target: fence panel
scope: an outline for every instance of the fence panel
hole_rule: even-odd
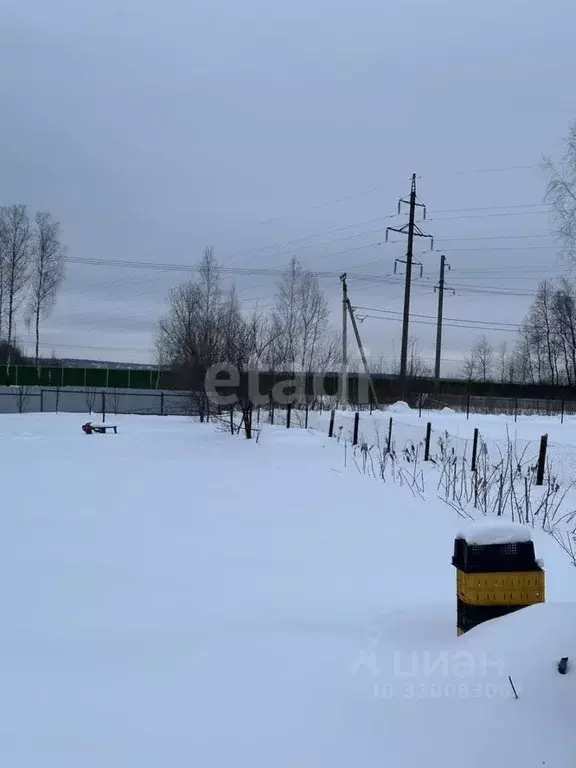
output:
[[[102,412],[103,396],[107,415],[125,414],[194,416],[198,414],[198,409],[192,396],[187,393],[169,391],[104,388],[89,387],[76,389],[69,387],[58,388],[16,386],[12,387],[0,387],[0,413],[64,412],[83,414],[97,414]]]

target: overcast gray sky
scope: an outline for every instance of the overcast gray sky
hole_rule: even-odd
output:
[[[354,305],[390,311],[382,319],[366,318],[361,327],[372,358],[398,354],[403,285],[357,278],[353,275],[389,276],[405,244],[382,245],[386,224],[401,225],[405,218],[391,219],[398,197],[408,194],[411,172],[419,173],[419,194],[430,210],[425,230],[435,235],[435,248],[447,254],[458,295],[446,299],[446,317],[498,323],[519,323],[539,280],[560,271],[544,198],[545,177],[537,166],[543,152],[562,153],[561,138],[576,113],[573,82],[576,5],[572,0],[489,0],[474,4],[457,0],[376,1],[295,0],[291,2],[150,0],[4,0],[0,6],[1,204],[19,202],[49,210],[60,220],[71,257],[194,264],[205,245],[213,245],[224,267],[271,268],[283,266],[293,252],[310,269],[350,273],[350,294]],[[73,263],[68,266],[67,279],[56,310],[45,326],[44,353],[143,362],[152,361],[153,333],[170,287],[186,277],[183,273]],[[433,316],[439,253],[419,244],[425,275],[413,292],[412,312]],[[247,306],[270,304],[275,281],[267,275],[233,276]],[[481,331],[446,327],[445,370],[452,368]],[[433,356],[434,329],[425,316],[411,326],[426,357]],[[339,283],[336,276],[321,279],[336,310]],[[494,343],[515,335],[493,330]],[[30,339],[20,322],[20,338]]]

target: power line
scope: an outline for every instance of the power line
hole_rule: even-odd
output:
[[[66,262],[73,264],[80,264],[96,266],[108,266],[132,268],[145,268],[163,271],[175,271],[194,272],[198,268],[194,265],[176,264],[139,261],[95,258],[67,257]],[[480,248],[456,248],[451,250],[460,252],[510,250],[549,250],[554,246],[492,246]],[[483,237],[449,238],[440,238],[445,242],[484,240],[514,239],[550,237],[550,235],[540,234],[536,235],[510,235]],[[361,250],[383,246],[383,241],[372,242],[334,252],[312,257],[310,261],[347,254]],[[263,272],[257,268],[241,267],[227,267],[223,266],[219,269],[223,272],[242,274],[257,274]],[[387,228],[383,228],[345,238],[337,239],[331,242],[340,242],[360,236],[368,236],[372,234],[378,234]],[[285,253],[270,254],[271,257],[278,256],[283,257],[291,254]],[[320,247],[330,243],[323,243],[309,247]],[[269,267],[267,272],[273,271]],[[397,243],[401,241],[391,241]]]
[[[536,295],[532,292],[516,291],[511,291],[507,289],[502,289],[498,286],[470,286],[466,284],[462,283],[454,283],[451,285],[455,288],[460,288],[465,289],[468,291],[474,292],[478,290],[483,290],[488,291],[494,293],[503,293],[507,295],[515,294],[516,295]]]
[[[549,279],[562,275],[551,274],[545,275],[540,274],[524,275],[511,275],[494,273],[494,279],[500,280],[524,280],[535,281]],[[490,279],[492,275],[489,273],[478,275],[464,275],[463,277],[467,280],[483,280]]]
[[[258,222],[258,226],[285,219],[297,212],[302,212],[314,210],[339,204],[356,198],[373,194],[392,188],[393,184],[386,184],[354,192],[339,198],[328,201],[317,203],[286,213],[273,216]],[[468,175],[491,173],[511,172],[530,169],[540,168],[541,164],[527,164],[523,165],[513,165],[504,167],[472,169],[420,175],[418,179],[427,179],[437,177]]]
[[[457,324],[450,322],[446,322],[445,326],[455,328],[479,330],[486,330],[512,333],[515,329],[512,328],[463,324]],[[384,317],[367,314],[369,315],[364,315],[362,319],[368,318],[394,322],[402,322],[401,318]],[[416,319],[412,321],[417,324],[436,326],[436,323],[429,321]]]
[[[279,242],[242,252],[232,254],[227,259],[227,263],[233,263],[231,259],[237,261],[246,257],[258,254],[258,260],[272,256],[290,256],[303,250],[321,247],[346,240],[377,234],[385,230],[383,228],[372,230],[363,230],[347,237],[303,246],[295,250],[273,254],[267,254],[266,251],[275,248],[281,248],[300,243],[322,236],[345,231],[370,224],[376,223],[395,218],[396,214],[353,223],[340,227],[314,233],[289,240]],[[550,212],[546,210],[542,211],[520,211],[497,213],[490,213],[478,215],[469,215],[438,217],[434,216],[429,220],[438,221],[447,221],[459,219],[479,219],[525,215],[538,215]],[[322,255],[317,258],[323,258],[326,256]]]
[[[439,209],[429,211],[433,214],[442,213],[457,213],[468,212],[491,211],[506,209],[514,209],[544,207],[552,208],[551,204],[543,203],[535,203],[531,204],[527,203],[528,204],[517,204],[473,207],[461,208]]]
[[[278,243],[271,244],[255,249],[230,255],[230,258],[242,257],[260,253],[271,249],[284,247],[318,237],[326,235],[333,234],[369,224],[373,224],[394,218],[395,215],[379,217],[350,224],[344,226],[307,235]],[[363,232],[356,236],[369,233]],[[265,253],[260,258],[266,257]],[[384,230],[376,230],[377,233]]]
[[[41,343],[38,345],[42,348],[52,348],[56,347],[64,349],[77,350],[89,349],[98,350],[113,351],[136,352],[140,353],[145,352],[153,352],[154,350],[150,348],[138,348],[116,347],[97,345],[88,345],[84,344],[80,345],[73,345],[56,341],[52,343],[48,342]],[[21,343],[26,344],[35,343],[35,339],[24,339]]]
[[[382,227],[375,229],[361,231],[350,235],[316,243],[301,245],[297,248],[271,254],[262,252],[274,247],[280,247],[294,243],[303,242],[308,239],[332,232],[340,232],[352,228],[357,225],[350,225],[314,235],[306,236],[272,246],[266,246],[260,249],[250,251],[238,255],[243,256],[261,253],[255,260],[266,258],[291,257],[298,253],[311,249],[323,248],[327,246],[363,237],[369,237],[373,235],[379,235],[390,227]],[[437,236],[444,242],[468,241],[536,238],[553,237],[548,233],[546,234],[533,234],[482,236],[448,238]],[[330,257],[334,254],[328,252],[309,258],[309,260],[316,260]],[[375,222],[393,219],[395,215],[371,220]],[[457,218],[471,218],[469,217],[447,217],[434,219],[438,221],[449,220]],[[382,240],[370,245],[383,245]],[[486,218],[496,214],[490,214],[479,218]],[[396,244],[401,241],[389,241]],[[227,263],[233,263],[227,259]]]
[[[461,248],[458,247],[449,249],[453,252],[463,253],[470,252],[481,252],[512,251],[552,251],[556,247],[551,243],[550,245],[529,245],[507,246],[495,246],[483,247]]]
[[[66,260],[70,263],[94,266],[145,269],[149,269],[162,272],[179,272],[194,273],[199,269],[196,265],[172,264],[136,261],[70,257]],[[282,277],[285,273],[285,268],[281,267],[275,268],[265,268],[219,267],[220,271],[225,274],[277,276]],[[374,281],[392,284],[397,284],[401,280],[392,276],[382,276],[348,273],[358,280]],[[312,271],[313,274],[320,278],[339,278],[340,272],[335,271]],[[360,250],[354,247],[341,252],[345,253]]]
[[[505,326],[509,325],[516,329],[520,327],[520,325],[516,323],[507,323],[504,321],[493,321],[475,320],[467,318],[459,318],[447,317],[443,319],[454,322],[475,323],[486,325]],[[371,312],[375,312],[398,315],[402,315],[400,311],[358,306],[355,305],[353,309]],[[435,319],[434,315],[411,313],[411,317],[434,320]]]
[[[476,236],[472,236],[449,238],[442,236],[436,236],[434,240],[441,240],[444,242],[456,242],[488,240],[528,239],[537,239],[554,237],[549,233],[541,233],[537,234],[502,235]],[[402,241],[390,241],[393,243],[398,243]]]
[[[83,259],[70,257],[66,260],[70,263],[97,266],[144,269],[149,269],[162,272],[178,272],[193,273],[197,271],[197,266],[193,265],[173,264],[162,264],[150,262],[110,260],[104,259]],[[495,286],[473,285],[467,285],[463,283],[458,283],[453,285],[458,291],[474,294],[528,296],[535,296],[535,292],[517,291],[509,290]],[[222,273],[246,276],[257,276],[282,277],[285,273],[284,268],[248,268],[220,267]],[[349,272],[348,276],[355,280],[381,284],[399,285],[402,278],[391,275],[382,276]],[[310,271],[320,279],[337,279],[340,273],[336,271]],[[342,251],[346,253],[359,250],[355,248]],[[414,284],[419,287],[430,287],[417,282]]]
[[[543,167],[539,164],[528,164],[526,165],[515,165],[492,168],[483,168],[432,174],[428,174],[417,177],[420,179],[424,179],[438,177],[469,175],[489,173],[511,172],[512,171],[534,169]]]
[[[333,205],[336,205],[358,197],[365,196],[391,188],[392,184],[376,187],[356,192],[334,200],[322,203],[318,203],[289,213],[276,216],[258,222],[258,225],[268,224],[269,223],[287,218],[295,212],[299,211],[303,212],[311,210],[315,210]]]
[[[360,197],[366,196],[392,188],[393,184],[386,184],[362,190],[334,199],[309,205],[292,211],[279,214],[257,222],[254,226],[258,227],[275,222],[287,219],[294,215],[295,213],[321,209],[335,205]],[[418,179],[426,179],[444,177],[509,172],[531,169],[540,168],[541,164],[526,164],[522,165],[515,165],[491,168],[481,168],[420,175]],[[513,207],[515,206],[502,206],[504,208]],[[266,249],[276,246],[266,246]],[[474,210],[469,208],[460,210]],[[455,212],[459,209],[450,209]],[[215,238],[209,237],[208,241]],[[228,233],[232,230],[228,229]]]
[[[458,268],[456,271],[463,274],[479,274],[484,273],[497,274],[499,275],[509,273],[513,273],[517,274],[517,268],[513,267],[483,267],[481,268]],[[521,271],[525,272],[527,271],[540,272],[543,270],[555,269],[559,272],[566,271],[570,273],[574,268],[569,266],[565,267],[561,267],[560,265],[548,264],[541,265],[523,266]]]

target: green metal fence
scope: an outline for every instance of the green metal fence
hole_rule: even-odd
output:
[[[12,366],[3,370],[4,376],[0,378],[0,384],[8,386],[80,387],[143,389],[158,389],[162,388],[163,373],[157,369],[136,369],[82,368],[53,366],[36,368],[35,366]]]

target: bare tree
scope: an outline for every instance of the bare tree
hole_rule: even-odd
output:
[[[462,376],[468,381],[472,381],[476,379],[477,373],[477,362],[473,354],[469,353],[464,358],[462,365]]]
[[[0,249],[2,253],[4,284],[4,300],[7,323],[7,340],[10,345],[13,337],[15,315],[19,308],[29,279],[29,267],[31,248],[31,234],[26,205],[11,205],[0,209]]]
[[[472,348],[471,353],[476,365],[478,375],[482,381],[486,382],[490,377],[492,372],[494,356],[494,351],[486,336],[482,335]]]
[[[86,405],[90,414],[91,416],[95,407],[97,392],[96,388],[92,387],[89,387],[84,390],[84,394]]]
[[[244,316],[235,290],[222,291],[219,266],[211,249],[206,249],[198,267],[199,279],[180,285],[170,293],[168,311],[159,324],[157,343],[161,363],[170,365],[181,377],[181,381],[190,391],[195,406],[202,422],[209,414],[208,394],[205,389],[205,376],[211,366],[222,363],[233,365],[242,374],[261,356],[266,346],[263,337],[267,328],[257,313],[248,318]],[[248,415],[252,411],[247,392],[242,409],[246,408],[245,421],[245,430],[250,431],[251,425]]]
[[[329,365],[335,362],[338,345],[330,326],[328,304],[316,275],[310,271],[302,268],[297,259],[293,257],[278,283],[276,297],[271,317],[271,336],[274,340],[269,347],[266,357],[268,367],[275,370],[292,370],[296,368],[305,373],[325,371]]]
[[[563,277],[558,282],[553,293],[551,310],[552,314],[553,330],[556,341],[555,345],[556,351],[560,358],[559,364],[563,370],[561,378],[570,385],[576,383],[576,293],[573,285]]]
[[[555,328],[554,307],[554,289],[551,281],[543,281],[538,287],[535,299],[521,326],[520,333],[524,341],[525,349],[529,356],[534,380],[540,383],[557,384],[559,379],[558,362],[558,339]]]
[[[269,351],[269,364],[272,369],[292,370],[297,360],[302,332],[299,322],[298,311],[298,300],[299,286],[302,276],[302,269],[294,256],[290,262],[282,277],[278,282],[275,303],[272,313],[272,321],[276,334],[276,341]]]
[[[407,371],[409,377],[418,378],[423,378],[432,375],[432,368],[426,363],[422,357],[419,344],[419,339],[415,337],[409,339],[409,353]]]
[[[6,256],[4,247],[3,247],[0,234],[0,341],[3,337],[3,328],[5,309],[5,296],[6,264]]]
[[[410,336],[408,342],[407,376],[414,378],[424,378],[432,375],[432,368],[427,364],[422,356],[420,347],[419,338]],[[400,364],[398,359],[394,358],[392,366],[392,373],[398,376],[400,372]],[[385,368],[381,358],[380,366],[385,372]]]
[[[508,352],[508,345],[506,341],[502,341],[498,346],[496,353],[496,367],[497,377],[500,383],[505,383],[509,381],[510,371],[510,356]]]
[[[35,336],[35,363],[38,367],[40,339],[40,320],[47,317],[53,308],[58,290],[62,282],[64,274],[64,268],[65,250],[60,241],[60,224],[52,220],[50,213],[46,212],[37,212],[35,220],[35,228],[32,235],[31,256],[31,293],[27,309],[26,316],[28,327],[34,322]]]
[[[492,372],[494,361],[494,351],[487,338],[483,334],[475,343],[472,347],[468,355],[465,356],[462,366],[462,374],[468,381],[477,380],[481,380],[485,382],[490,378]]]
[[[298,318],[301,330],[300,357],[300,367],[302,372],[310,372],[318,362],[319,358],[323,356],[321,347],[326,341],[326,333],[329,321],[329,314],[328,303],[319,285],[318,277],[309,271],[302,271],[298,286]]]
[[[554,213],[554,228],[556,234],[562,242],[562,254],[573,261],[576,257],[576,121],[569,126],[568,135],[565,139],[565,152],[561,164],[554,163],[549,155],[544,157],[544,163],[548,176],[548,182],[545,199],[551,203]]]
[[[554,385],[565,383],[572,385],[576,383],[576,289],[566,278],[555,281],[545,281],[540,284],[533,302],[520,327],[518,344],[514,356],[516,380],[525,382],[550,384]]]
[[[30,392],[29,387],[22,385],[17,385],[12,388],[13,395],[16,401],[18,412],[20,415],[26,411],[30,398]]]

